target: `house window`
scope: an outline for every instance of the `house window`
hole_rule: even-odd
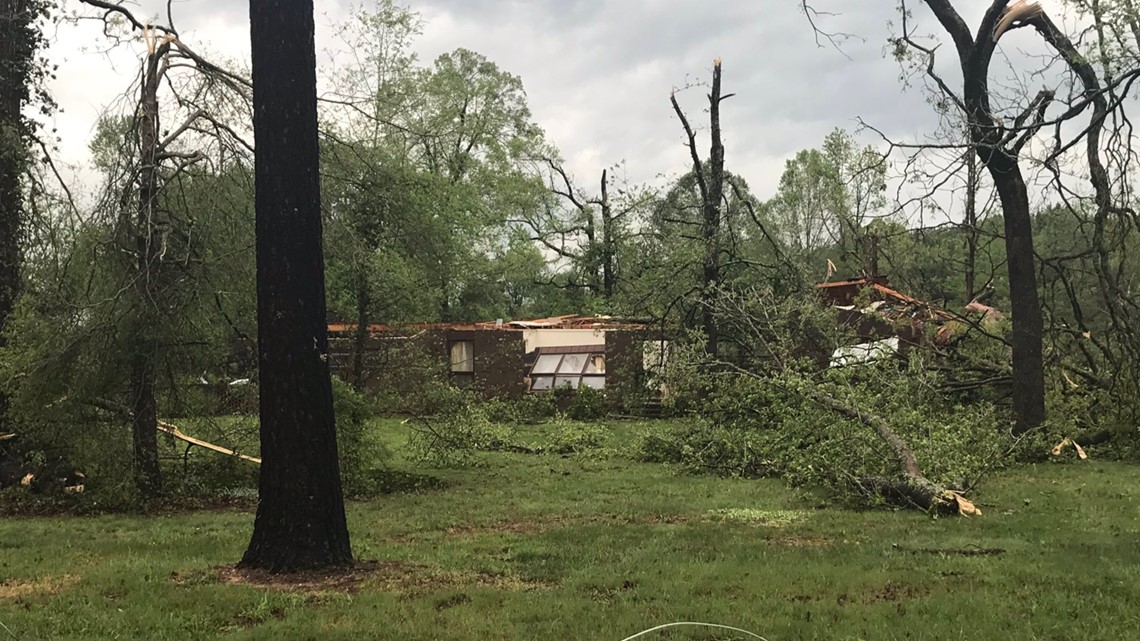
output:
[[[530,371],[530,391],[540,391],[562,388],[578,389],[582,387],[597,389],[605,389],[605,362],[604,345],[548,348],[539,348],[539,353]]]
[[[474,365],[473,342],[468,340],[458,340],[449,342],[450,364],[451,379],[455,385],[462,387],[471,387],[474,383]]]

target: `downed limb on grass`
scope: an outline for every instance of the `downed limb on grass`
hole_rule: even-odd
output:
[[[857,483],[866,493],[881,497],[894,505],[915,506],[925,510],[968,515],[981,514],[979,510],[959,493],[948,489],[926,478],[907,442],[881,417],[852,406],[816,388],[809,387],[801,391],[806,397],[819,405],[872,428],[880,439],[888,446],[896,458],[901,475],[893,477],[876,477],[857,479]]]
[[[979,510],[959,493],[931,481],[925,477],[915,456],[908,444],[884,418],[853,406],[811,385],[801,387],[782,385],[790,392],[801,395],[820,406],[872,428],[881,441],[885,443],[894,455],[899,472],[897,476],[864,478],[860,479],[852,477],[852,482],[866,494],[880,497],[895,505],[966,515],[981,514]],[[732,364],[723,363],[742,375],[761,381],[780,384],[777,379],[764,377]]]

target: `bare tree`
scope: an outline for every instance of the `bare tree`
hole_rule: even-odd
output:
[[[561,163],[554,158],[546,157],[539,160],[549,173],[549,191],[569,205],[571,210],[549,206],[544,211],[512,221],[529,229],[531,240],[537,242],[560,259],[570,262],[583,276],[582,282],[572,278],[569,285],[586,289],[612,304],[617,292],[621,268],[621,246],[628,235],[628,220],[642,210],[652,199],[653,191],[624,184],[605,168],[601,173],[598,192],[591,195],[579,188]],[[616,185],[616,197],[610,190]]]
[[[722,209],[724,194],[724,148],[721,138],[720,103],[735,94],[721,95],[722,64],[719,58],[714,61],[712,84],[708,95],[710,120],[710,153],[707,163],[702,163],[697,148],[696,134],[676,99],[676,92],[671,93],[670,100],[674,110],[684,129],[702,204],[702,217],[701,234],[704,247],[702,281],[700,296],[702,311],[702,324],[706,341],[706,353],[714,359],[718,352],[718,334],[715,307],[716,298],[720,283],[720,244]]]

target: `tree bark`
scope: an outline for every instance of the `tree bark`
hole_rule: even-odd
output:
[[[369,311],[371,299],[368,287],[367,274],[364,267],[360,265],[357,277],[357,310],[356,325],[353,338],[352,385],[358,391],[363,391],[365,382],[364,357],[369,331],[370,318]]]
[[[1032,225],[1027,190],[1016,159],[1002,154],[993,154],[987,164],[1002,204],[1013,329],[1011,337],[1013,377],[1012,399],[1015,418],[1014,434],[1023,434],[1041,425],[1045,421],[1044,368],[1042,349],[1044,327],[1036,280],[1036,264],[1033,246]]]
[[[700,296],[702,325],[706,341],[705,350],[710,359],[716,359],[719,349],[719,335],[715,308],[720,282],[720,233],[724,180],[724,149],[721,138],[719,103],[730,96],[721,95],[722,64],[719,58],[714,61],[713,80],[708,98],[710,105],[710,156],[706,168],[701,161],[696,146],[696,136],[674,95],[670,97],[672,106],[684,129],[702,205],[701,236],[703,248],[702,267],[702,280]]]
[[[350,564],[352,559],[340,478],[327,351],[326,307],[322,256],[313,1],[250,0],[255,141],[256,223],[261,456],[259,503],[252,538],[239,566],[280,572]]]
[[[966,233],[967,259],[965,267],[965,300],[967,304],[973,301],[978,294],[976,287],[977,257],[979,234],[977,215],[977,199],[978,177],[977,165],[974,151],[972,147],[965,152],[967,167],[967,178],[964,226]]]

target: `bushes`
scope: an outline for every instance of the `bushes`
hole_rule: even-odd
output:
[[[338,452],[343,486],[346,494],[352,497],[377,493],[377,472],[390,457],[390,452],[383,444],[370,436],[368,428],[370,419],[375,416],[375,407],[370,398],[354,389],[335,375],[332,379],[334,410],[336,422]]]
[[[497,423],[518,423],[527,424],[544,422],[556,416],[558,412],[555,395],[546,393],[526,394],[516,398],[497,398],[486,401],[483,406],[488,420]]]
[[[577,389],[573,396],[566,413],[570,418],[581,421],[590,421],[602,418],[607,414],[607,397],[604,391],[585,386]]]

